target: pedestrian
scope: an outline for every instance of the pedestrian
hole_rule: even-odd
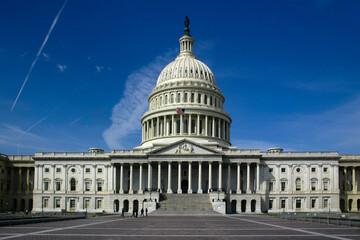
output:
[[[146,213],[146,218],[148,215],[148,211],[147,207],[145,211]]]
[[[124,215],[125,211],[124,208],[122,208],[122,212],[121,217],[125,218],[124,217]]]
[[[136,209],[135,212],[135,216],[137,219],[138,215],[138,209]]]
[[[141,217],[144,217],[144,209],[142,207],[141,212]]]

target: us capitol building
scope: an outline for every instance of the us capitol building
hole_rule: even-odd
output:
[[[223,108],[225,97],[217,86],[214,74],[204,63],[197,59],[193,51],[194,39],[190,34],[188,18],[185,20],[185,34],[180,39],[180,52],[176,59],[165,67],[159,75],[157,83],[148,98],[149,110],[144,113],[141,119],[142,137],[141,145],[129,150],[113,150],[109,152],[91,147],[88,152],[38,152],[33,155],[0,155],[0,211],[60,212],[64,211],[85,212],[104,212],[111,213],[143,208],[153,211],[165,212],[180,212],[186,210],[197,212],[215,211],[220,213],[303,212],[319,212],[360,211],[359,183],[360,173],[360,155],[341,155],[337,152],[287,152],[280,148],[271,148],[264,152],[257,149],[242,149],[231,145],[230,137],[231,117]]]

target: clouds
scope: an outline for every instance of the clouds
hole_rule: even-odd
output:
[[[46,53],[42,53],[43,58],[44,56],[45,61],[49,61],[49,55]]]
[[[141,128],[140,119],[142,115],[148,107],[147,98],[156,83],[157,78],[162,69],[169,63],[174,55],[175,51],[171,51],[157,58],[146,66],[136,71],[129,75],[126,81],[123,96],[117,104],[113,107],[111,119],[112,123],[110,127],[103,132],[103,136],[106,143],[109,148],[114,149],[124,148],[127,142],[126,139],[130,134],[136,134],[140,135]]]
[[[57,64],[57,66],[60,71],[60,72],[64,72],[68,67],[65,65]]]

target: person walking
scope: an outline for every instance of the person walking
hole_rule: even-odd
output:
[[[144,209],[142,207],[141,212],[141,217],[144,217]]]
[[[148,215],[148,209],[146,207],[145,214],[146,212],[146,218]]]
[[[124,217],[124,215],[125,211],[123,207],[122,210],[121,217],[125,218]]]
[[[135,212],[135,216],[137,219],[138,215],[138,209],[136,209]]]

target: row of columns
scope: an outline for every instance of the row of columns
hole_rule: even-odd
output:
[[[17,173],[18,179],[18,186],[17,191],[22,191],[23,185],[22,187],[23,181],[23,167],[19,167],[17,169],[18,175]],[[30,171],[35,168],[29,167],[24,167],[25,168],[26,176],[26,182],[25,180],[26,187],[26,191],[28,192],[33,189],[30,189]],[[15,168],[10,168],[10,189],[7,190],[11,191],[14,191],[14,182]]]
[[[134,172],[133,167],[134,163],[129,163],[129,194],[134,194],[133,185],[133,178]],[[197,193],[203,193],[202,186],[202,162],[198,162],[198,186]],[[192,162],[188,162],[188,193],[193,193],[192,184]],[[124,163],[120,163],[120,186],[119,193],[122,194],[124,193]],[[236,193],[239,194],[241,193],[241,163],[237,163],[237,188]],[[213,187],[212,184],[212,162],[209,162],[208,171],[208,187],[207,191],[211,192]],[[246,193],[251,193],[250,180],[250,167],[251,163],[246,163],[247,178],[246,185]],[[143,163],[139,163],[139,186],[138,193],[141,194],[143,193],[142,177],[143,173]],[[168,186],[167,193],[173,193],[171,186],[172,162],[168,162]],[[223,168],[222,166],[222,162],[218,162],[218,189],[221,190],[222,188],[222,172]],[[256,162],[256,191],[260,191],[260,164]],[[156,164],[158,169],[157,174],[157,187],[158,191],[161,191],[161,161]],[[178,186],[177,193],[182,193],[181,184],[181,176],[182,162],[178,162]],[[152,189],[151,181],[152,177],[152,166],[151,162],[147,163],[148,167],[148,173],[147,188]],[[227,181],[228,191],[230,191],[231,174],[231,164],[228,164],[228,176]]]
[[[350,168],[352,172],[352,180],[351,178],[352,186],[352,192],[355,193],[357,192],[358,184],[356,180],[356,167],[343,167],[344,179],[344,192],[348,192],[348,173]]]
[[[197,114],[191,114],[181,115],[173,114],[171,115],[153,118],[143,122],[142,125],[142,142],[153,138],[160,137],[169,136],[184,135],[185,125],[185,120],[187,120],[187,133],[185,134],[192,135],[190,134],[212,137],[217,137],[229,141],[230,139],[230,123],[223,119],[215,117],[205,115],[205,116]],[[194,131],[192,131],[192,120],[194,120]],[[177,126],[179,120],[181,126]],[[200,124],[202,126],[200,129]],[[179,132],[177,131],[179,128]]]

